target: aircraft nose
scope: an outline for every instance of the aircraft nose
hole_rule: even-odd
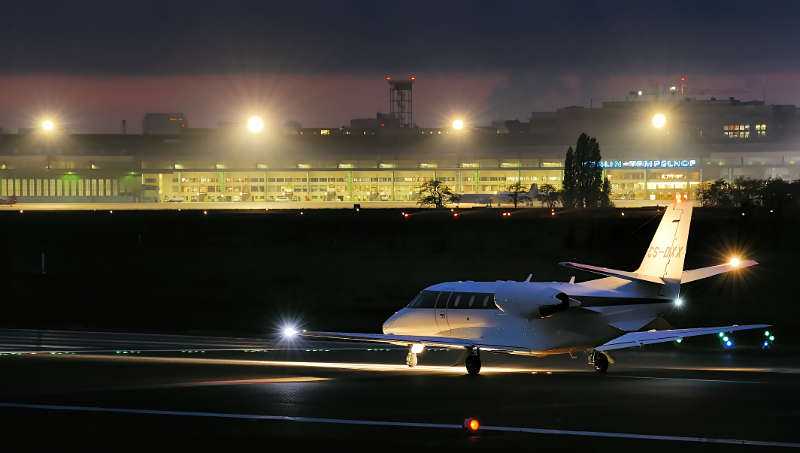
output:
[[[383,333],[386,334],[392,333],[393,329],[397,326],[397,320],[402,310],[395,313],[391,316],[383,323],[382,328]]]

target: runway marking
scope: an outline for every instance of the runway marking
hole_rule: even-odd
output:
[[[315,417],[270,415],[168,410],[119,408],[84,406],[16,403],[0,402],[0,408],[52,411],[96,413],[105,413],[137,415],[174,416],[290,422],[387,427],[449,429],[463,429],[462,424],[411,422]],[[481,431],[510,432],[546,435],[552,435],[639,440],[661,441],[769,447],[800,448],[800,442],[767,441],[693,436],[659,435],[581,430],[567,430],[542,428],[486,425],[481,427]]]
[[[293,377],[282,377],[232,380],[217,380],[205,381],[158,384],[147,386],[138,386],[135,388],[177,388],[192,387],[215,386],[228,386],[245,385],[268,384],[293,383],[319,382],[332,380],[332,378],[305,376],[297,376]]]
[[[670,377],[640,376],[625,375],[609,375],[609,377],[618,378],[643,379],[652,380],[666,380],[689,381],[697,382],[718,383],[752,384],[763,384],[766,382],[760,381],[729,380],[721,379],[688,378]]]

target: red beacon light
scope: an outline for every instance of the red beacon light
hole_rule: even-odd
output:
[[[460,217],[460,213],[456,212],[454,212],[453,215],[454,218],[458,218]]]
[[[466,432],[470,434],[474,434],[478,432],[480,428],[481,424],[477,418],[473,417],[470,417],[464,420],[463,427]]]

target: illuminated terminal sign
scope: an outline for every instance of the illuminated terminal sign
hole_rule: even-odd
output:
[[[614,169],[617,168],[688,168],[696,166],[696,159],[685,159],[683,160],[609,160],[601,160],[598,165],[602,168]]]

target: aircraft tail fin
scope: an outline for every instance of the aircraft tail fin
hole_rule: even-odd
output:
[[[639,267],[635,272],[636,274],[657,277],[667,282],[680,282],[683,272],[683,267],[692,214],[692,204],[687,201],[676,201],[666,209],[656,232]]]

